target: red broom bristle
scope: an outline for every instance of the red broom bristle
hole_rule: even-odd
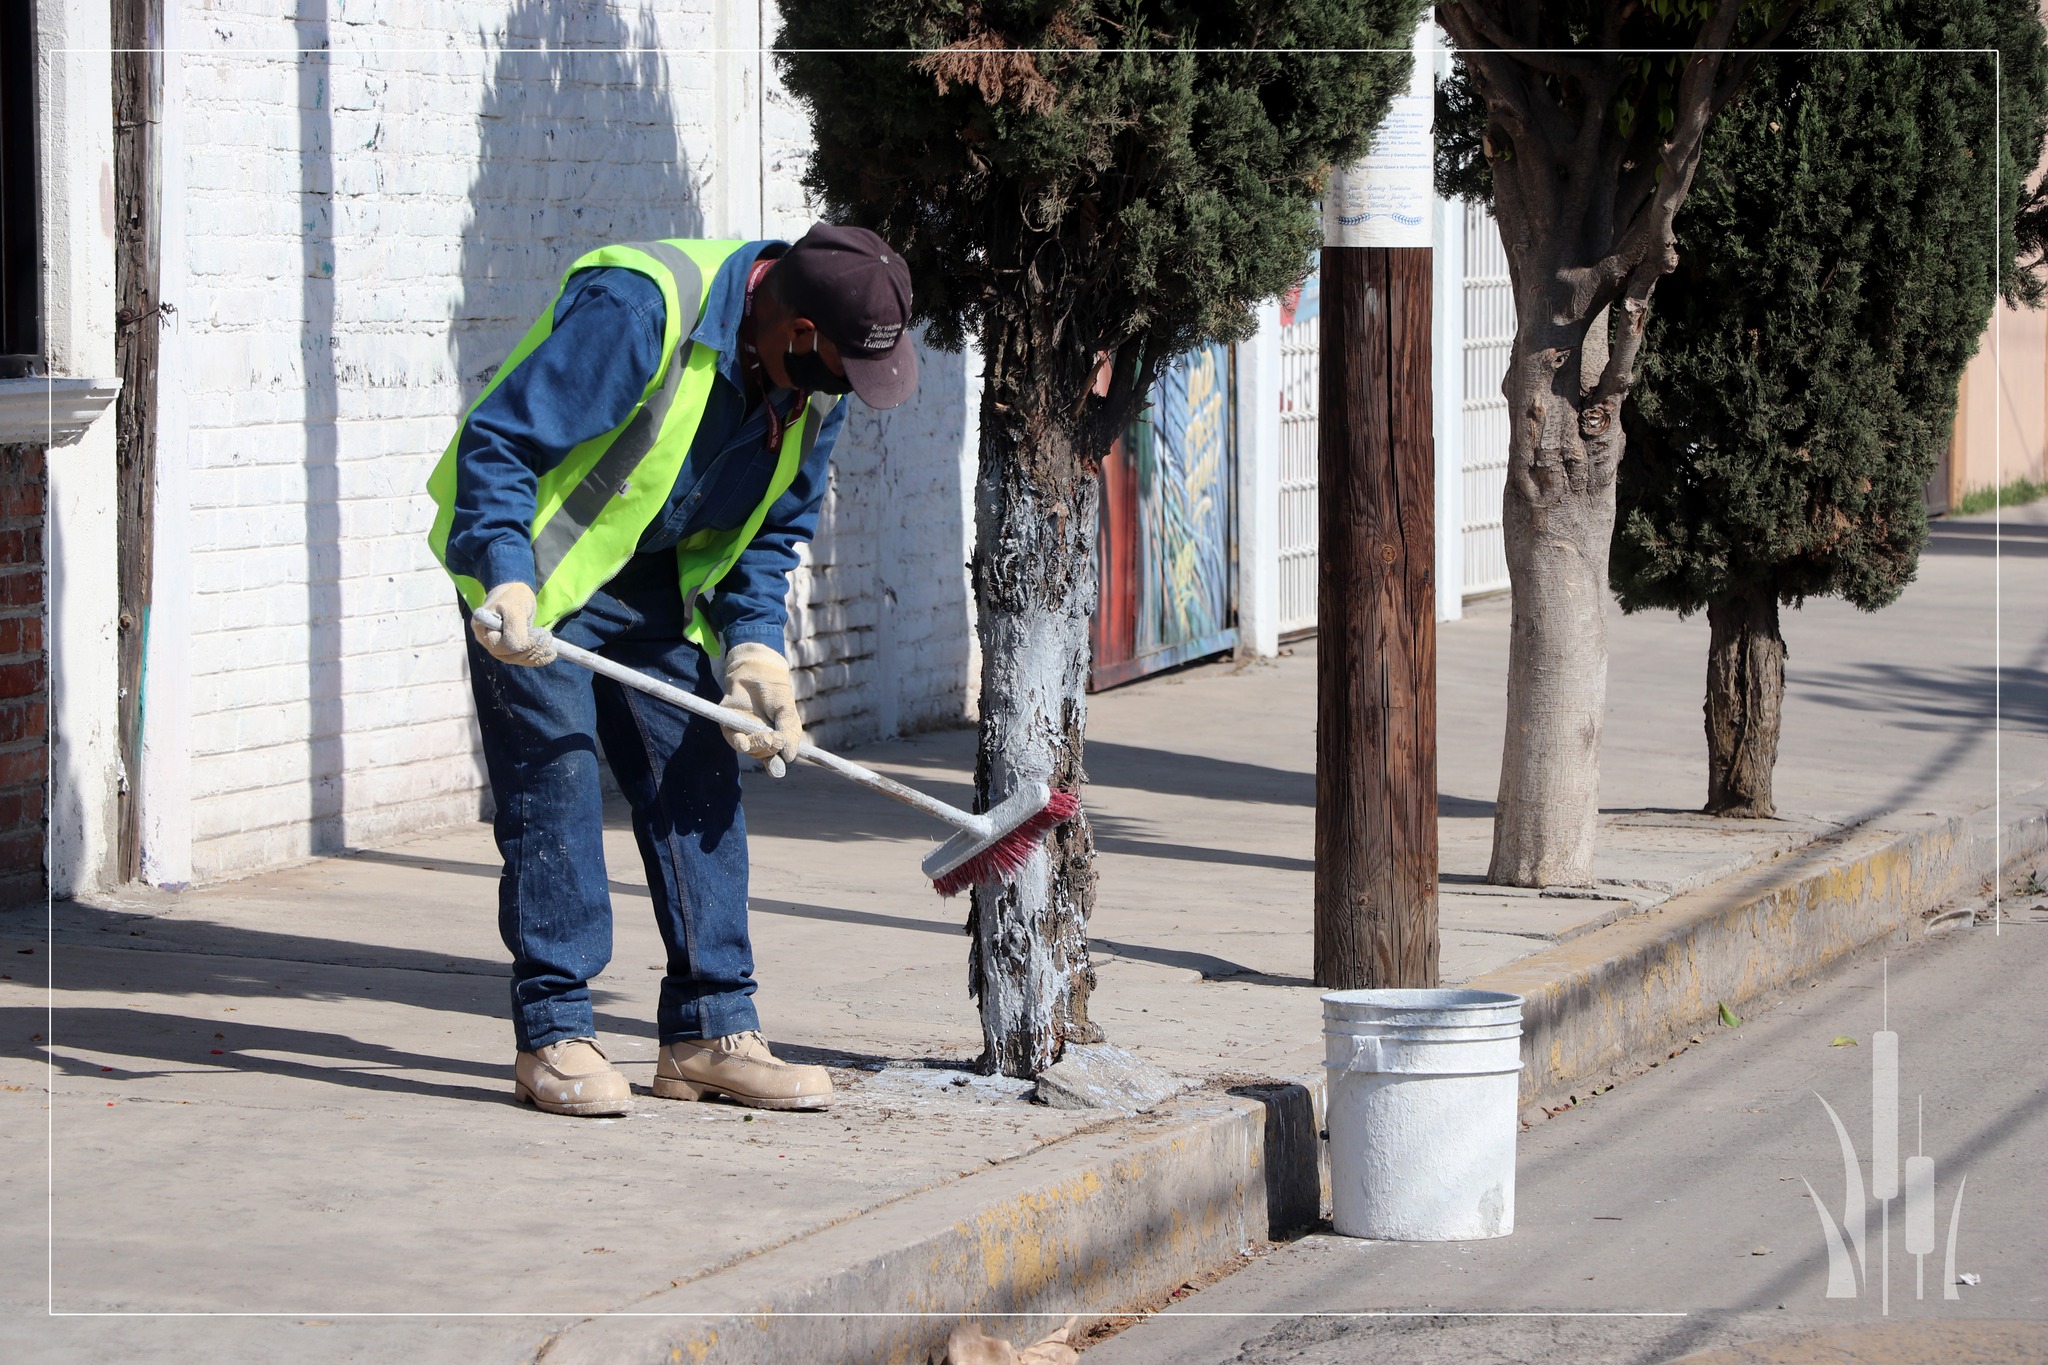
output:
[[[976,884],[1013,882],[1045,835],[1078,813],[1080,806],[1078,795],[1070,791],[1054,791],[1045,809],[986,849],[934,880],[934,888],[941,897],[950,897]]]

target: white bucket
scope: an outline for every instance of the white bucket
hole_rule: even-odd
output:
[[[1415,1241],[1467,1240],[1506,1236],[1513,1226],[1522,996],[1469,989],[1344,990],[1324,995],[1328,1123],[1334,1230],[1352,1237]]]

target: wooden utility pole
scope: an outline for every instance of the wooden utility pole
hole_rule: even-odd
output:
[[[1438,980],[1434,486],[1431,368],[1431,252],[1428,248],[1330,246],[1322,254],[1321,281],[1318,723],[1314,980],[1336,989],[1435,986]]]
[[[123,776],[119,786],[118,855],[121,881],[135,880],[141,873],[140,794],[146,646],[153,566],[156,382],[162,307],[159,292],[160,118],[162,78],[162,0],[114,0],[112,7],[116,309],[116,362],[122,383],[116,406],[119,741]]]

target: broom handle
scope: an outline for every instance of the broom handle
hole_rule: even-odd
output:
[[[747,733],[773,734],[775,729],[753,715],[728,709],[656,678],[641,673],[557,638],[554,643],[558,656],[619,683],[668,702],[727,728]],[[984,817],[974,815],[805,741],[797,756],[963,830],[986,837],[993,827]],[[472,615],[489,630],[503,627],[495,612],[478,609]],[[768,761],[772,774],[783,776],[784,762],[778,754]]]

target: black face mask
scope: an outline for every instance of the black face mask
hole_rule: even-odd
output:
[[[793,341],[785,353],[785,369],[794,386],[803,390],[837,396],[842,396],[852,391],[851,380],[846,376],[833,373],[815,349],[800,354],[793,351]]]

